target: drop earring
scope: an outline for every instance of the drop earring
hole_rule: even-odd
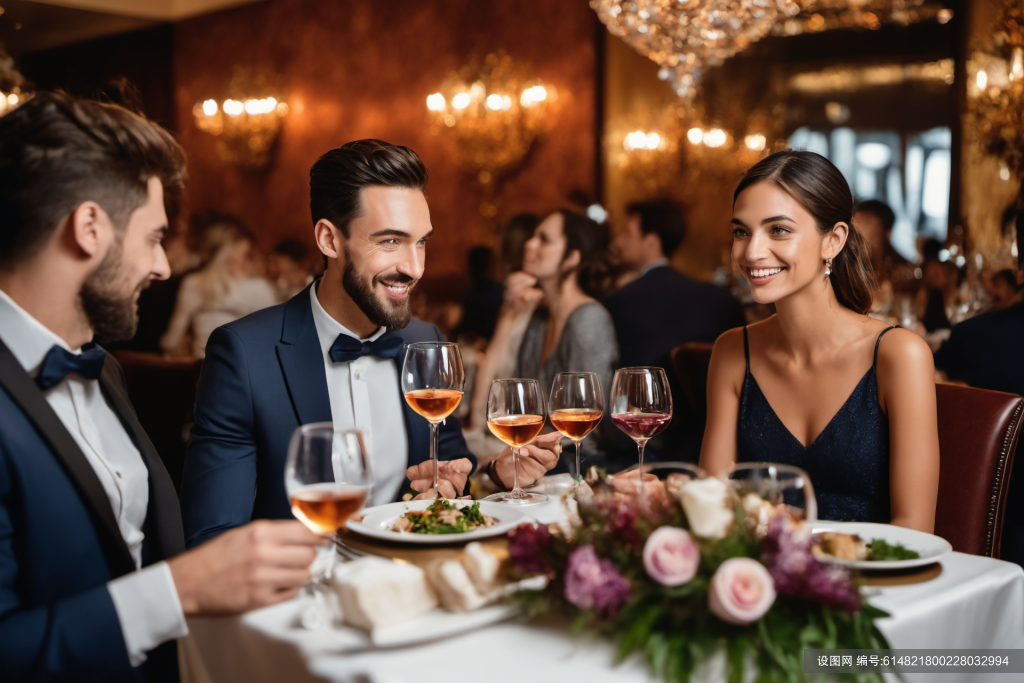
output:
[[[826,264],[825,275],[826,278],[830,277],[832,270],[832,264],[833,258],[829,257],[825,259]]]

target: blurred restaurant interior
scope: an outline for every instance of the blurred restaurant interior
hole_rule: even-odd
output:
[[[433,324],[460,348],[466,371],[465,394],[455,413],[483,470],[502,444],[487,431],[487,386],[527,365],[509,339],[548,354],[555,338],[526,328],[531,313],[507,315],[524,262],[524,244],[543,218],[562,208],[586,216],[603,235],[600,296],[583,289],[606,307],[620,332],[601,385],[607,400],[612,372],[624,365],[664,365],[675,402],[673,429],[650,442],[649,460],[698,462],[708,409],[707,382],[711,345],[722,331],[769,318],[776,307],[757,301],[733,258],[733,193],[744,171],[774,152],[790,149],[817,151],[843,173],[857,203],[852,223],[870,247],[874,278],[870,317],[917,332],[935,355],[942,471],[938,507],[935,529],[957,551],[1024,563],[1024,464],[1018,450],[1021,397],[972,399],[961,386],[1024,394],[1024,338],[1010,336],[964,350],[949,343],[961,323],[998,311],[1016,311],[1012,330],[1024,329],[1020,240],[1024,219],[1024,4],[1018,0],[541,0],[0,0],[0,116],[38,93],[55,90],[121,104],[168,129],[187,154],[187,183],[168,203],[170,226],[164,244],[173,276],[142,291],[136,337],[109,346],[122,365],[136,412],[180,491],[206,341],[215,328],[304,292],[327,267],[312,236],[309,169],[326,151],[368,137],[417,151],[430,173],[426,194],[433,229],[424,276],[410,293],[412,316]],[[637,462],[634,442],[611,429],[563,451],[558,469],[581,479],[587,467],[624,468]],[[630,313],[684,319],[713,314],[718,322],[693,333],[637,332],[643,336],[666,334],[666,348],[637,356],[621,330]],[[704,309],[669,300],[612,294],[661,264],[662,251]],[[681,208],[675,242],[660,232],[658,258],[628,256],[635,216],[671,216]],[[196,273],[234,283],[232,305],[213,311]],[[960,354],[984,356],[994,371],[972,373]],[[554,372],[541,362],[535,373],[546,398]]]

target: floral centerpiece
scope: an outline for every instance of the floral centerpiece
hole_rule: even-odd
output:
[[[744,667],[756,666],[758,682],[803,681],[803,648],[889,648],[874,620],[887,614],[867,604],[857,582],[845,568],[820,562],[810,553],[811,529],[789,507],[772,505],[751,492],[742,497],[727,481],[715,478],[693,479],[674,473],[664,482],[651,481],[644,496],[620,493],[606,484],[597,484],[592,495],[567,500],[572,521],[566,528],[523,525],[509,535],[512,570],[519,576],[545,574],[549,580],[543,591],[522,591],[516,597],[530,616],[559,612],[572,617],[576,629],[599,632],[617,639],[619,661],[636,652],[643,653],[655,673],[667,681],[688,682],[695,668],[723,649],[726,653],[730,682],[744,680]]]

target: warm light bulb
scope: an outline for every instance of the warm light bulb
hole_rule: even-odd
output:
[[[18,104],[19,100],[19,96],[14,93],[7,95],[7,101],[10,106],[14,106]]]
[[[218,106],[215,100],[211,99],[205,100],[202,105],[202,110],[205,116],[214,116],[218,110]]]
[[[522,94],[520,100],[522,106],[527,107],[531,106],[536,103],[543,101],[547,98],[547,91],[543,86],[538,85],[526,89]]]
[[[656,149],[659,147],[661,139],[659,134],[653,132],[646,135],[646,147],[649,149]]]
[[[763,150],[766,144],[766,136],[759,134],[754,134],[752,135],[747,135],[744,140],[745,143],[748,148],[754,151],[758,151]]]
[[[503,104],[501,95],[495,94],[490,94],[486,99],[486,104],[487,108],[491,110],[496,111],[501,109]]]
[[[430,111],[444,111],[446,105],[446,101],[444,97],[441,93],[435,93],[427,96],[427,106]]]
[[[1024,48],[1017,47],[1013,50],[1011,62],[1009,77],[1012,82],[1024,78]]]
[[[644,147],[646,144],[646,135],[641,131],[634,131],[626,134],[623,145],[626,151],[631,151],[638,148]]]
[[[976,83],[979,90],[983,90],[987,87],[988,77],[986,71],[980,70],[977,75],[976,79]]]
[[[224,101],[222,108],[224,112],[230,116],[238,116],[245,110],[245,106],[242,102],[231,99],[228,99]]]
[[[504,111],[510,109],[511,105],[511,98],[507,95],[502,96],[502,102],[501,107]]]
[[[704,134],[703,139],[704,144],[709,147],[716,148],[723,146],[727,140],[727,136],[723,129],[716,128],[708,131]]]
[[[464,109],[468,107],[470,103],[470,95],[464,91],[455,95],[452,100],[452,106],[456,109]]]
[[[699,128],[695,127],[688,130],[687,134],[687,138],[690,143],[695,144],[700,144],[703,140],[704,136],[704,132]]]

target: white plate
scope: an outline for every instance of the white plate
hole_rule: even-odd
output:
[[[932,534],[888,524],[818,521],[813,524],[813,533],[828,531],[859,535],[867,544],[878,538],[890,544],[899,544],[910,550],[917,551],[921,557],[914,559],[894,561],[841,560],[833,558],[823,557],[822,561],[857,569],[884,570],[906,569],[933,564],[952,551],[952,547],[948,541]]]
[[[455,534],[420,534],[395,532],[391,530],[398,519],[408,512],[426,510],[434,501],[423,500],[395,503],[363,509],[364,518],[358,522],[349,519],[346,528],[366,536],[393,542],[415,544],[441,544],[462,543],[505,534],[522,523],[534,520],[523,511],[509,505],[487,501],[480,501],[480,512],[496,519],[497,523],[490,527],[480,528],[470,532]],[[453,502],[459,507],[468,507],[474,502],[457,500]]]

